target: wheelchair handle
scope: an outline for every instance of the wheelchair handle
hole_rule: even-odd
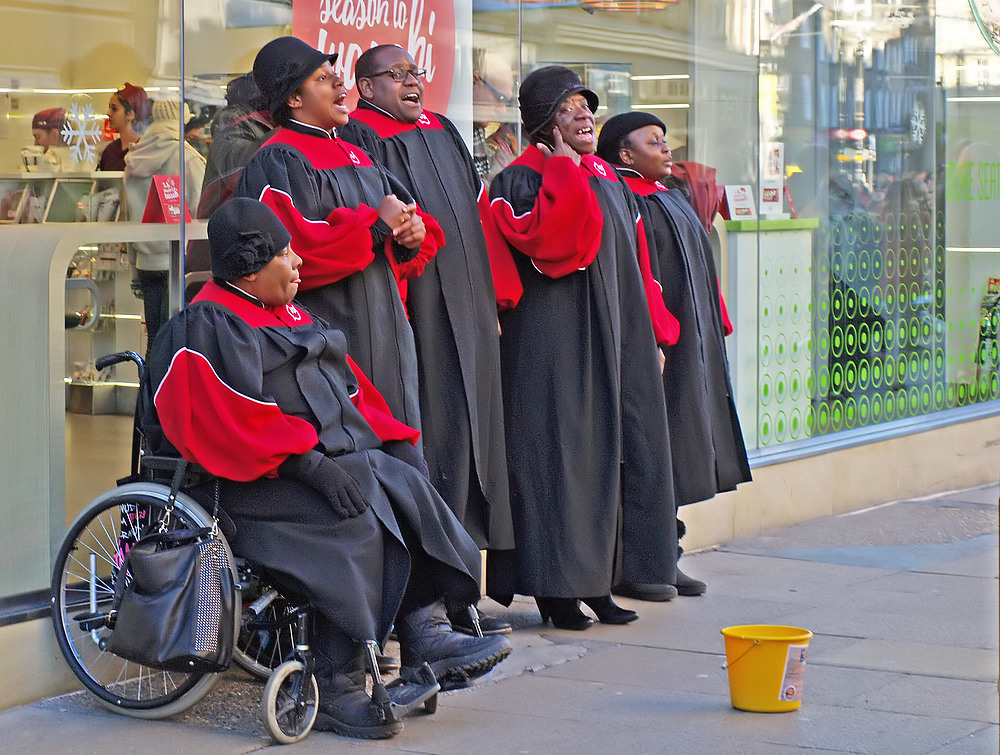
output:
[[[126,361],[133,361],[141,371],[144,366],[144,361],[136,352],[130,351],[125,351],[111,354],[100,357],[95,364],[97,370],[102,370],[113,365]]]

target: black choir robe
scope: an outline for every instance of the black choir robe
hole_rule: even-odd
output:
[[[234,195],[259,199],[273,210],[292,235],[291,246],[302,259],[299,300],[334,327],[344,332],[350,353],[385,398],[394,414],[412,427],[420,428],[416,356],[413,338],[396,283],[397,278],[417,273],[443,242],[443,234],[434,219],[421,213],[428,233],[416,254],[393,243],[389,227],[378,218],[377,206],[390,193],[408,203],[413,199],[401,184],[382,167],[374,164],[362,150],[320,129],[293,122],[274,133],[253,156],[244,169]]]
[[[721,295],[710,241],[696,213],[678,190],[668,190],[662,184],[645,179],[627,169],[620,169],[626,182],[636,195],[650,247],[652,264],[663,287],[664,302],[680,321],[679,341],[667,350],[664,380],[670,433],[676,501],[678,506],[704,500],[752,479],[745,446],[735,406],[724,339],[731,328]]]
[[[300,306],[268,308],[230,286],[208,281],[190,306],[164,326],[155,342],[150,367],[156,412],[144,423],[151,446],[158,453],[178,453],[224,479],[220,505],[234,522],[233,550],[277,575],[279,583],[301,587],[317,610],[354,640],[386,639],[410,576],[410,549],[418,546],[431,557],[429,579],[451,605],[467,605],[478,600],[479,550],[420,471],[381,450],[382,441],[416,441],[417,431],[394,418],[383,398],[346,354],[344,334],[312,319]],[[277,477],[277,468],[287,457],[317,448],[356,478],[370,508],[361,516],[342,520],[314,489],[298,481]]]
[[[491,206],[498,226],[507,239],[525,291],[517,307],[502,314],[501,361],[516,551],[506,564],[507,592],[491,595],[502,601],[514,593],[551,597],[588,597],[608,594],[613,582],[672,584],[676,579],[677,540],[665,403],[656,348],[676,338],[676,324],[659,297],[634,201],[609,164],[593,156],[583,156],[580,167],[567,157],[546,158],[532,146],[491,182]]]
[[[402,123],[363,100],[339,135],[358,145],[396,176],[420,204],[443,228],[445,243],[417,277],[405,281],[405,303],[416,342],[423,449],[434,485],[482,549],[511,549],[513,542],[505,451],[496,299],[480,208],[490,217],[485,188],[455,126],[444,117],[425,110],[417,124]]]

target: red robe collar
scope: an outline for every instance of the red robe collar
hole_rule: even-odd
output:
[[[595,155],[581,155],[580,168],[594,176],[608,180],[617,181],[618,179],[614,169],[610,164]],[[527,147],[512,164],[523,165],[541,173],[548,158],[534,145]]]
[[[192,302],[209,301],[226,307],[252,327],[265,327],[284,326],[295,327],[312,323],[309,314],[292,303],[278,307],[266,307],[230,290],[214,280],[207,281]]]
[[[347,166],[365,167],[373,165],[367,154],[358,147],[337,137],[325,137],[319,134],[313,135],[282,127],[277,131],[264,143],[263,148],[272,144],[285,144],[298,150],[306,156],[313,167],[319,170],[332,169]]]
[[[365,101],[361,101],[358,107],[350,115],[351,119],[361,122],[371,127],[383,138],[389,138],[404,132],[416,130],[442,130],[444,127],[437,115],[425,109],[416,123],[405,123],[394,118],[387,113]]]
[[[636,194],[642,196],[648,196],[658,191],[668,191],[667,187],[658,181],[645,178],[638,175],[623,175],[622,177],[631,190]]]

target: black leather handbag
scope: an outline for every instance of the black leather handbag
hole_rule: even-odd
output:
[[[145,666],[166,670],[203,673],[220,671],[228,667],[232,655],[236,615],[235,590],[225,546],[213,528],[157,532],[142,538],[130,548],[117,582],[116,592],[120,599],[108,648],[112,653]]]

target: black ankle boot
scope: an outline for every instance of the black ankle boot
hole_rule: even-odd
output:
[[[384,721],[380,710],[372,701],[365,688],[365,659],[363,647],[357,643],[352,643],[354,647],[347,650],[344,657],[331,659],[333,648],[328,647],[316,653],[315,673],[319,690],[319,704],[314,729],[321,731],[332,731],[348,737],[367,739],[384,739],[392,737],[403,729],[402,721]]]
[[[593,610],[602,623],[619,625],[623,625],[638,619],[639,615],[634,611],[620,607],[613,600],[610,595],[599,597],[581,599],[583,603]]]
[[[501,634],[511,634],[512,626],[507,622],[501,619],[479,613],[475,607],[469,606],[465,608],[448,612],[448,619],[454,630],[470,636],[485,636]],[[476,612],[477,621],[473,621],[473,612]],[[479,632],[475,629],[478,622]]]
[[[535,597],[536,601],[543,623],[550,619],[554,628],[575,631],[583,631],[593,624],[593,620],[582,612],[579,607],[579,600],[575,598],[555,598]]]
[[[454,631],[448,619],[443,602],[438,601],[427,606],[413,610],[395,622],[401,650],[401,663],[404,668],[418,669],[423,663],[428,663],[443,688],[453,688],[487,672],[512,652],[510,642],[501,635],[481,637],[471,637]]]

